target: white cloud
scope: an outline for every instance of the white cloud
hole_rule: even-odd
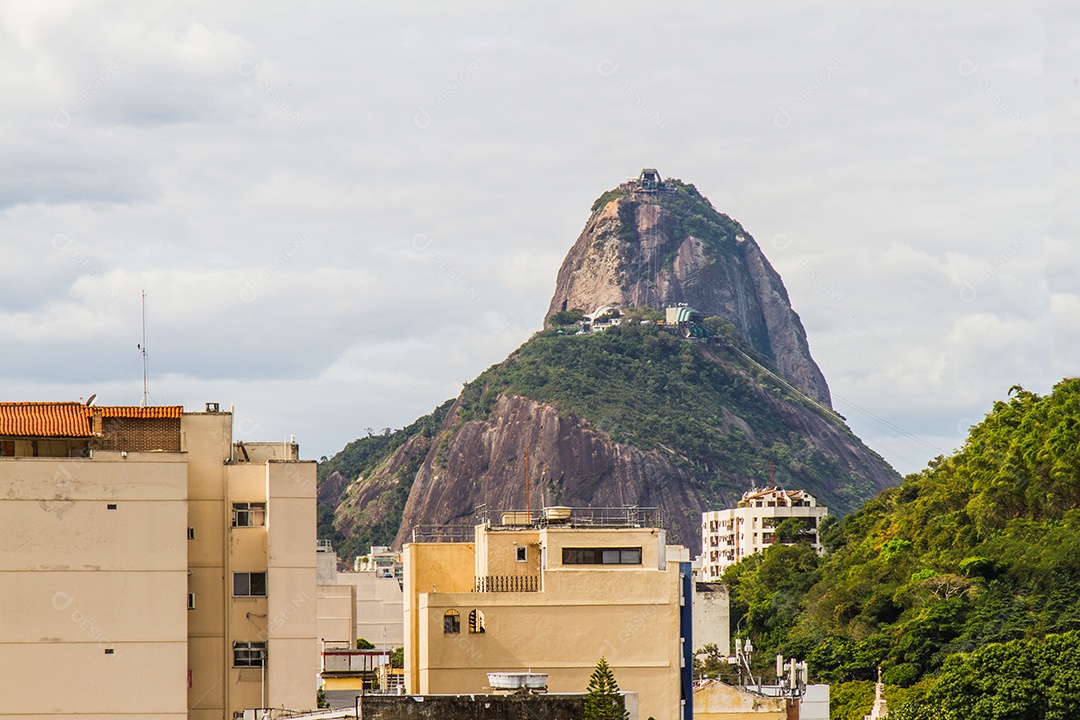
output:
[[[0,322],[5,400],[100,394],[106,403],[138,400],[139,292],[149,292],[150,347],[159,400],[230,403],[272,437],[296,431],[309,453],[330,454],[368,427],[401,426],[435,406],[538,329],[561,262],[599,194],[647,164],[692,183],[752,233],[784,278],[815,355],[855,429],[906,471],[959,444],[964,418],[977,418],[1015,382],[1043,391],[1076,368],[1080,150],[1076,11],[1065,4],[1035,8],[1000,4],[963,8],[920,3],[811,7],[796,3],[697,6],[549,3],[520,6],[342,3],[312,9],[285,3],[247,5],[11,2],[0,8],[0,90],[7,100],[0,124],[0,192]]]

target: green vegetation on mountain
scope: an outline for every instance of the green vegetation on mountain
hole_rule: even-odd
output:
[[[1041,720],[1073,720],[1080,717],[1080,633],[1070,632],[1041,638],[988,644],[971,653],[955,654],[947,658],[939,675],[923,692],[913,691],[908,699],[889,713],[889,720],[996,720],[1004,718],[1037,718]]]
[[[449,399],[430,414],[422,417],[403,429],[374,434],[353,441],[330,459],[320,462],[317,469],[317,479],[320,484],[337,472],[348,482],[360,479],[345,492],[363,492],[365,481],[385,474],[387,461],[413,437],[433,438],[454,401]],[[416,473],[423,459],[422,454],[389,473],[388,479],[393,482],[392,490],[384,494],[384,505],[378,509],[379,517],[371,519],[359,532],[344,534],[335,526],[335,514],[340,496],[318,503],[318,536],[331,542],[340,557],[346,558],[366,554],[372,545],[389,545],[398,531],[403,511]],[[364,512],[365,508],[352,508],[352,511]]]
[[[457,412],[457,424],[488,418],[500,395],[517,395],[556,405],[585,418],[614,441],[669,454],[676,465],[693,473],[707,502],[718,505],[733,502],[750,483],[765,486],[771,478],[810,490],[839,513],[851,511],[872,491],[872,482],[839,468],[836,458],[789,428],[781,411],[772,403],[763,401],[762,393],[806,409],[854,440],[839,418],[786,387],[732,349],[730,341],[709,345],[682,340],[653,323],[641,324],[635,309],[623,311],[624,324],[597,334],[569,335],[551,329],[537,334],[502,363],[491,367],[463,389]]]
[[[896,476],[884,461],[861,445],[837,414],[797,392],[766,368],[770,362],[743,344],[731,324],[719,318],[705,319],[714,336],[707,342],[684,340],[656,324],[663,315],[650,308],[621,308],[622,325],[597,333],[577,335],[569,325],[539,332],[506,359],[467,384],[459,397],[406,429],[363,437],[320,465],[319,537],[330,539],[342,557],[367,553],[367,545],[392,543],[419,470],[440,475],[442,485],[456,478],[471,485],[489,469],[479,449],[455,467],[456,475],[447,475],[452,440],[472,421],[502,427],[500,443],[518,442],[495,417],[501,398],[520,397],[551,406],[598,431],[602,440],[657,454],[656,490],[643,501],[663,504],[671,532],[689,546],[696,546],[698,518],[675,499],[681,491],[700,502],[697,508],[731,506],[747,488],[776,484],[808,489],[837,514],[849,512]],[[668,477],[673,493],[658,498]]]
[[[1051,641],[1048,635],[1080,630],[1080,422],[1080,380],[1066,380],[1044,398],[1016,387],[972,430],[963,448],[951,457],[935,459],[925,471],[908,476],[900,487],[886,490],[838,524],[822,530],[822,540],[831,551],[821,560],[799,555],[799,548],[773,548],[759,559],[734,566],[724,578],[731,583],[733,625],[753,637],[764,659],[776,652],[807,658],[813,678],[833,684],[873,680],[880,664],[886,685],[910,689],[909,696],[926,695],[908,717],[954,717],[945,712],[965,673],[981,672],[992,653],[1019,653],[1013,641],[1027,641],[1052,666],[1055,653],[1075,653],[1075,635]],[[1008,713],[978,717],[1074,717],[1070,715]],[[972,692],[986,693],[996,687],[971,680]],[[1043,672],[1028,664],[1023,672]]]

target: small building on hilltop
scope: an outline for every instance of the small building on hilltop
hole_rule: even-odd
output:
[[[756,489],[744,493],[737,507],[702,513],[702,547],[700,580],[704,582],[718,582],[726,569],[746,556],[761,552],[782,539],[776,534],[781,523],[792,518],[799,519],[798,527],[792,527],[793,540],[809,542],[820,555],[823,550],[818,534],[819,523],[828,513],[828,508],[817,505],[817,498],[804,490],[789,490],[773,487],[762,490]]]
[[[682,303],[674,307],[666,308],[664,325],[674,330],[684,338],[707,338],[711,335],[704,323],[704,317],[701,312]]]

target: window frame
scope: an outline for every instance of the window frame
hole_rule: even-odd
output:
[[[461,627],[460,614],[457,610],[449,609],[444,613],[443,620],[443,631],[444,635],[451,634],[460,634]]]
[[[233,572],[232,597],[248,597],[263,598],[267,597],[267,574],[264,570],[263,572]],[[237,593],[237,582],[242,576],[247,576],[247,584],[246,588],[247,592],[241,593]],[[261,575],[262,593],[255,592],[258,589],[253,587],[253,579],[260,577]]]
[[[232,527],[236,528],[245,527],[266,527],[266,502],[232,502]],[[245,522],[240,522],[242,518]]]
[[[515,546],[515,554],[516,562],[527,562],[528,550],[527,546]]]
[[[267,643],[263,641],[234,641],[232,646],[233,652],[232,668],[265,668],[267,664]]]
[[[609,566],[641,566],[643,558],[642,547],[562,547],[562,565]]]

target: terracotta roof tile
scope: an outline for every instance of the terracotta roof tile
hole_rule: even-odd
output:
[[[148,407],[130,406],[102,406],[85,408],[88,416],[98,413],[105,418],[135,418],[142,419],[159,418],[180,419],[183,413],[183,406],[152,406]]]
[[[76,402],[1,402],[0,407],[0,435],[24,437],[89,437],[91,433],[90,423],[86,413],[86,406]]]

